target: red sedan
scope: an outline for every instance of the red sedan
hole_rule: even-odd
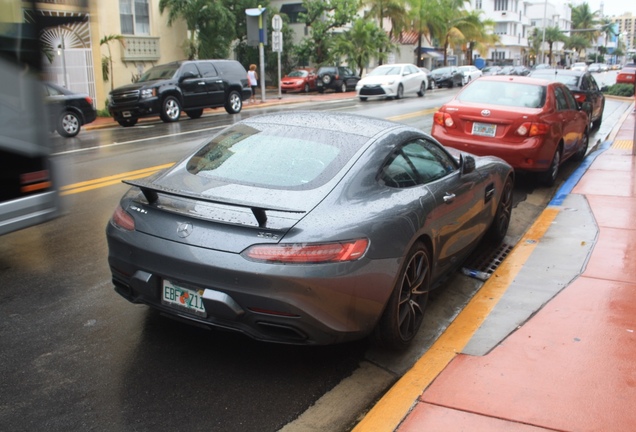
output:
[[[281,89],[282,93],[291,92],[307,92],[316,90],[316,80],[317,76],[314,69],[306,68],[308,69],[298,69],[294,70],[281,79]]]
[[[569,89],[562,83],[520,76],[487,76],[475,81],[460,92],[434,115],[432,135],[444,145],[479,155],[493,155],[502,158],[516,169],[538,173],[539,179],[547,185],[555,183],[560,165],[570,157],[579,160],[583,159],[587,151],[589,136],[588,101],[580,107]]]
[[[619,83],[626,84],[636,84],[636,64],[626,64],[621,70],[618,74],[616,78],[616,83],[621,84]]]

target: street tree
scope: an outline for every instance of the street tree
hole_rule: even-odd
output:
[[[168,12],[168,25],[170,26],[178,20],[183,20],[186,24],[188,32],[188,38],[183,46],[184,52],[188,59],[194,59],[199,57],[199,52],[201,45],[200,35],[202,32],[206,34],[206,44],[211,44],[215,43],[214,36],[218,36],[217,27],[222,32],[229,32],[229,37],[235,37],[231,27],[226,24],[233,22],[234,17],[223,2],[212,0],[159,0],[159,9],[162,15],[166,9]]]
[[[552,66],[553,49],[554,43],[558,42],[562,42],[566,41],[566,36],[561,31],[558,26],[550,26],[552,27],[547,27],[543,30],[545,31],[544,36],[545,40],[548,44],[549,51],[548,58],[548,63]]]
[[[362,0],[361,4],[369,8],[365,13],[365,18],[372,18],[377,19],[378,27],[384,29],[385,20],[390,21],[390,28],[388,32],[389,38],[393,39],[398,37],[406,26],[407,20],[407,13],[404,2],[403,0]],[[384,59],[379,59],[379,64],[383,63]]]
[[[431,29],[432,33],[440,42],[443,47],[444,55],[444,65],[446,66],[448,62],[448,49],[455,46],[462,41],[466,39],[463,33],[465,31],[475,31],[475,27],[474,16],[469,15],[464,5],[470,4],[470,0],[437,0],[438,4],[435,15],[435,23]]]
[[[581,52],[584,58],[585,50],[590,47],[590,41],[583,34],[579,33],[573,33],[570,37],[566,39],[564,47],[577,53],[577,57],[581,56]]]
[[[109,34],[111,35],[106,35],[100,39],[100,47],[106,45],[108,52],[108,56],[102,56],[102,73],[105,80],[110,80],[111,88],[111,92],[114,88],[113,63],[110,42],[117,41],[123,48],[125,45],[125,41],[124,36],[117,34]]]
[[[432,38],[433,33],[432,29],[436,31],[436,24],[439,22],[436,18],[436,14],[439,8],[437,0],[407,0],[409,13],[408,14],[411,24],[410,30],[416,32],[418,35],[417,46],[417,65],[422,67],[422,60],[420,54],[422,50],[422,41],[424,37],[432,47],[433,44],[434,46]]]
[[[332,52],[332,60],[338,63],[338,59],[345,58],[349,65],[354,65],[358,70],[358,74],[362,77],[363,70],[373,58],[379,58],[380,61],[385,61],[387,57],[387,53],[394,47],[385,31],[378,26],[374,21],[369,21],[358,17],[349,30],[338,35],[334,40]]]
[[[495,22],[489,19],[483,20],[481,17],[483,10],[474,10],[467,13],[465,18],[467,25],[463,26],[463,35],[468,46],[466,54],[469,64],[473,64],[473,52],[477,50],[482,57],[487,57],[488,49],[500,41],[499,36],[493,32]]]
[[[572,32],[580,34],[591,44],[595,40],[599,32],[592,30],[595,29],[598,23],[598,12],[592,12],[587,2],[576,5],[570,4],[571,12],[572,29],[576,31]],[[577,29],[581,32],[576,32]]]
[[[311,34],[300,42],[302,52],[310,53],[316,64],[323,64],[329,60],[329,53],[334,37],[334,30],[347,25],[351,23],[356,15],[358,10],[358,0],[304,0],[303,5],[308,12],[300,14],[306,26],[310,28]]]

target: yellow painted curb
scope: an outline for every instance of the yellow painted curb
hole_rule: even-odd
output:
[[[549,207],[543,212],[503,262],[433,345],[397,383],[389,390],[353,430],[353,432],[386,432],[395,430],[421,394],[466,345],[503,295],[532,253],[559,212],[559,208]]]

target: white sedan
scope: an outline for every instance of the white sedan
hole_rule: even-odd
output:
[[[365,101],[371,97],[377,97],[401,99],[404,95],[411,94],[416,94],[422,98],[428,86],[428,79],[425,73],[415,65],[406,63],[407,64],[392,64],[379,66],[362,78],[356,86],[357,95],[361,101]]]
[[[473,80],[478,78],[482,76],[482,71],[475,66],[471,65],[466,65],[464,66],[459,66],[458,69],[463,73],[463,78],[462,85],[466,85]]]

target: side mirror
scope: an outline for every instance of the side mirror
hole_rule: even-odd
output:
[[[471,173],[476,169],[476,165],[474,157],[470,155],[462,153],[460,157],[460,165],[461,173],[463,174],[467,174]]]
[[[600,88],[601,92],[605,93],[606,92],[609,90],[609,86],[604,86]]]

